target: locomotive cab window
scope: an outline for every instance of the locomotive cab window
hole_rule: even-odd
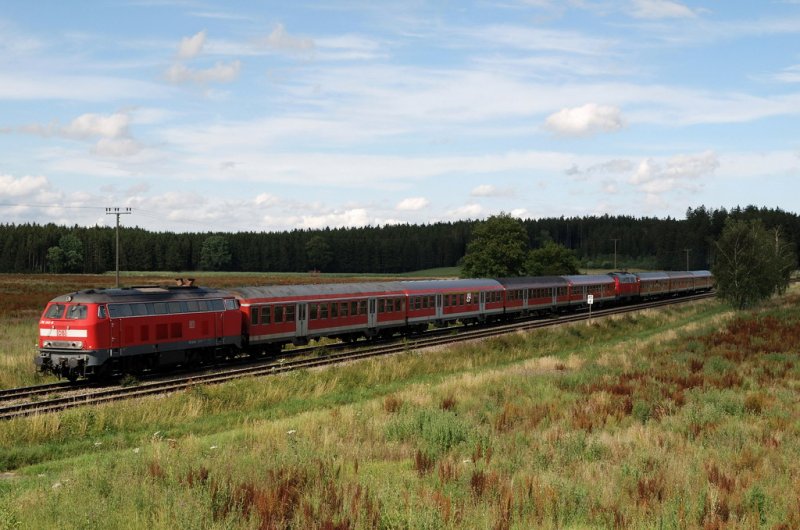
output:
[[[61,319],[64,314],[66,305],[61,304],[52,304],[48,309],[45,315],[46,318],[55,319]]]
[[[99,319],[105,319],[107,315],[106,306],[102,305],[99,305],[98,308],[97,315]]]
[[[66,318],[72,320],[82,320],[86,319],[87,315],[87,306],[83,305],[72,305],[68,307],[66,314]]]
[[[251,307],[251,324],[256,326],[259,322],[259,308],[257,307]]]

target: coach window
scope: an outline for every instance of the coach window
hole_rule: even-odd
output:
[[[283,319],[284,307],[282,306],[275,306],[274,309],[274,322],[277,323],[281,323],[285,320]]]
[[[384,299],[379,299],[378,302],[378,313],[382,313],[386,312],[386,302],[388,302]]]
[[[322,319],[327,319],[328,317],[328,303],[324,303],[320,304],[320,311],[319,318]]]
[[[286,322],[294,322],[295,320],[295,305],[288,305],[285,309]]]
[[[270,306],[262,306],[261,309],[261,321],[262,325],[270,324],[271,322],[271,310]]]
[[[338,304],[334,302],[334,303],[331,304],[330,311],[330,317],[333,318],[337,318],[338,316]]]
[[[316,320],[318,317],[318,304],[309,304],[309,320]]]
[[[251,307],[251,324],[256,326],[259,322],[259,308],[257,307]]]
[[[348,317],[348,307],[349,307],[347,302],[344,302],[340,304],[340,308],[339,312],[342,317]]]
[[[359,302],[359,314],[367,314],[367,300],[363,300]]]

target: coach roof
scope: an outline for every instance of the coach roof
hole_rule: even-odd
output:
[[[355,295],[363,296],[368,295],[383,295],[402,294],[403,288],[399,282],[359,282],[357,283],[311,284],[291,285],[280,285],[245,287],[231,289],[229,291],[243,300],[250,300],[280,298],[299,298],[320,297],[324,298],[343,297]]]

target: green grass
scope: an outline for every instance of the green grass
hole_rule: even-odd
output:
[[[0,528],[556,528],[617,527],[640,528],[796,528],[800,523],[800,435],[800,371],[795,354],[800,346],[800,298],[795,292],[759,311],[738,317],[715,301],[521,334],[419,354],[413,353],[326,369],[193,389],[165,398],[152,398],[6,422],[0,430],[0,468],[15,474],[0,481]]]

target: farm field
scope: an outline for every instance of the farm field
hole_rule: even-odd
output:
[[[800,528],[800,365],[800,290],[794,289],[755,312],[736,315],[715,301],[629,315],[385,359],[211,387],[196,387],[184,393],[7,422],[0,425],[0,528],[584,528]],[[20,348],[33,343],[39,308],[3,306],[4,335]],[[2,277],[4,296],[15,287],[45,299],[76,288],[84,278],[29,277],[40,281],[27,284]],[[33,339],[17,337],[33,327]],[[202,284],[221,286],[211,276]]]

